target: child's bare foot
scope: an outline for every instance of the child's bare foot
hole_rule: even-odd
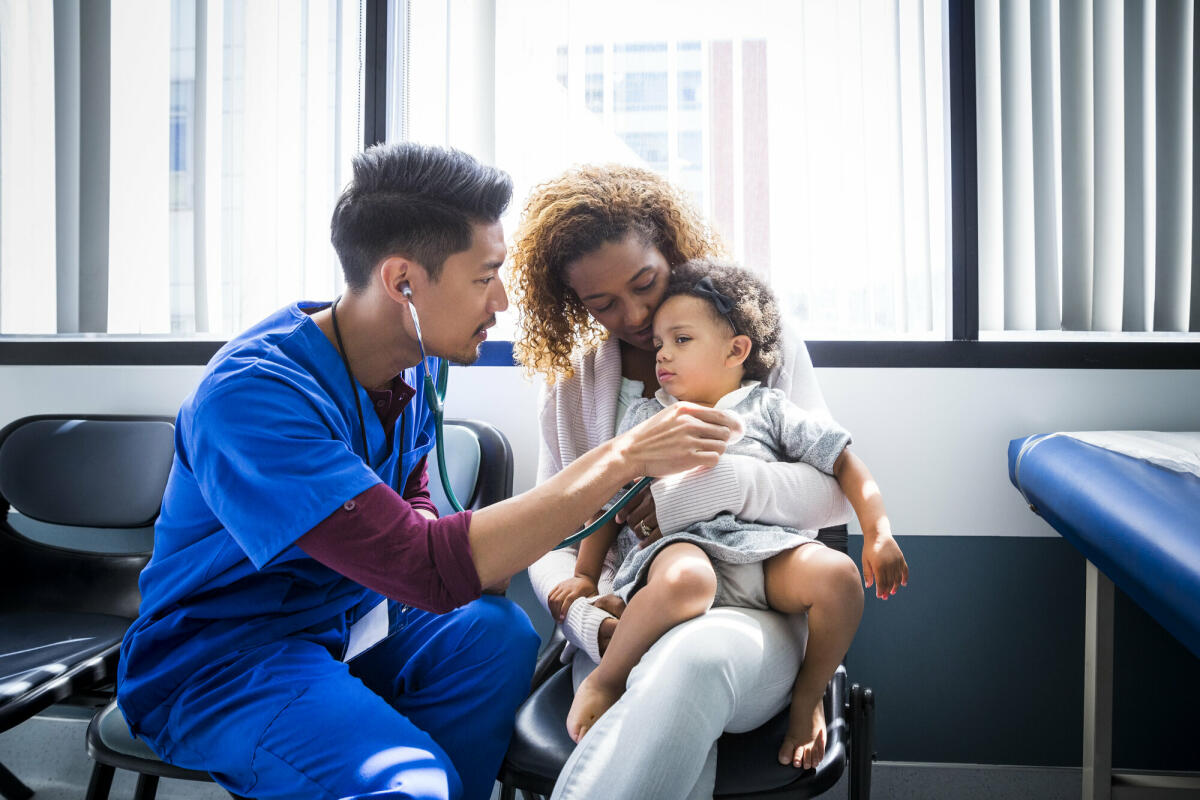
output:
[[[805,769],[816,768],[824,757],[826,742],[826,727],[822,700],[818,700],[815,706],[810,712],[794,701],[791,708],[789,726],[777,758],[781,764],[791,764],[795,767]]]
[[[615,690],[595,680],[594,673],[583,680],[577,690],[567,717],[568,732],[573,741],[578,743],[599,718],[619,699],[622,693],[619,688]]]
[[[620,618],[627,604],[617,595],[613,594],[608,594],[600,597],[593,601],[593,605],[597,608],[606,612],[617,618]]]

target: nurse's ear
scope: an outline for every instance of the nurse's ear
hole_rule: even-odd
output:
[[[418,284],[417,291],[425,272],[419,265],[409,259],[399,256],[392,256],[381,261],[379,267],[379,273],[384,290],[390,299],[399,304],[405,304],[411,301],[414,289],[414,283]]]

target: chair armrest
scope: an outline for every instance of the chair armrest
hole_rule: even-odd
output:
[[[565,666],[560,659],[567,642],[560,628],[556,625],[550,639],[543,647],[536,662],[531,685],[531,691],[535,690],[545,683],[552,675]]]

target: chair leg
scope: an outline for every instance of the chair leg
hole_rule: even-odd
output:
[[[134,794],[134,800],[155,800],[156,795],[159,782],[159,777],[154,775],[139,774]]]
[[[9,800],[27,800],[35,793],[0,762],[0,795]]]
[[[850,800],[869,800],[871,789],[872,768],[875,757],[874,742],[875,705],[873,693],[871,689],[855,684],[851,687],[849,719],[851,733],[850,738],[850,759],[849,792]]]
[[[110,793],[115,771],[114,767],[95,762],[92,771],[86,795],[86,800],[108,800]]]

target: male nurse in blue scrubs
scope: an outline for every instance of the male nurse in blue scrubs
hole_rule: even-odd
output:
[[[581,524],[625,483],[641,475],[662,475],[716,462],[734,423],[720,411],[680,404],[582,457],[546,483],[503,503],[438,519],[427,489],[426,457],[434,443],[435,425],[420,377],[418,336],[407,303],[417,308],[427,353],[469,364],[508,301],[498,273],[507,252],[499,218],[512,195],[509,176],[460,152],[407,144],[371,148],[355,160],[354,176],[332,215],[332,237],[349,289],[335,304],[301,303],[283,308],[223,346],[177,417],[175,458],[155,533],[155,554],[141,577],[142,611],[124,639],[118,679],[118,701],[133,731],[170,763],[207,772],[236,795],[258,798],[487,798],[510,737],[515,710],[528,691],[538,641],[525,614],[495,591]]]

